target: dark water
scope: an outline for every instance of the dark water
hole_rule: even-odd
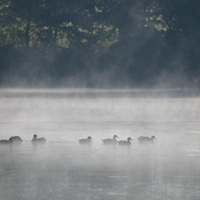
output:
[[[82,98],[76,95],[72,98],[68,96],[61,97],[43,97],[43,91],[39,90],[40,95],[27,96],[27,91],[20,90],[20,94],[8,96],[5,90],[1,93],[0,104],[0,135],[3,140],[15,135],[20,135],[24,141],[21,145],[5,146],[0,146],[0,199],[5,200],[93,200],[194,200],[200,200],[200,108],[200,101],[199,97],[187,98],[172,98],[138,97],[126,95],[109,98],[104,96],[86,97]],[[102,145],[101,139],[113,136],[115,133],[121,139],[125,139],[130,136],[133,140],[131,147],[111,146]],[[154,145],[139,145],[136,138],[142,135],[147,136],[155,135],[157,139]],[[34,133],[47,138],[46,144],[33,148],[30,141]],[[77,140],[90,135],[93,139],[92,145],[80,145]],[[9,91],[9,95],[14,91]]]

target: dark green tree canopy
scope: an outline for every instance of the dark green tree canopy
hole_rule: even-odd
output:
[[[151,84],[162,75],[177,72],[198,81],[198,76],[200,60],[198,54],[199,51],[200,29],[199,19],[200,15],[200,2],[197,0],[129,0],[75,0],[71,1],[61,0],[0,0],[0,48],[1,70],[7,73],[9,66],[12,70],[8,73],[14,74],[23,71],[21,67],[29,63],[32,69],[38,73],[42,70],[47,71],[48,77],[54,79],[67,79],[72,76],[83,80],[88,73],[92,74],[96,73],[99,80],[106,74],[110,82],[114,83],[118,80],[128,85],[141,84]],[[11,62],[10,56],[14,55],[15,59]],[[13,63],[18,67],[16,71],[14,70]],[[90,80],[90,83],[97,80]],[[34,63],[37,59],[38,63]],[[28,72],[23,74],[26,76]]]

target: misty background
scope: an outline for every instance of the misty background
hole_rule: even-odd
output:
[[[59,0],[55,1],[51,0],[1,0],[0,5],[0,85],[3,87],[56,87],[62,86],[71,87],[97,87],[101,88],[154,87],[198,87],[200,82],[199,75],[199,65],[200,59],[198,54],[199,50],[200,30],[199,20],[200,14],[200,4],[198,0],[177,0],[173,1],[161,0],[88,0],[83,1],[77,0],[71,1]]]
[[[200,175],[200,142],[199,138],[200,132],[200,100],[197,96],[185,97],[185,90],[174,90],[168,94],[162,90],[149,90],[123,89],[119,90],[85,89],[7,89],[0,89],[0,138],[5,139],[18,134],[23,140],[22,145],[0,145],[0,195],[3,200],[47,200],[51,199],[64,200],[167,200],[199,200],[200,194],[200,187],[199,183]],[[104,145],[101,139],[110,138],[116,133],[120,140],[126,140],[128,136],[133,139],[130,146],[110,145]],[[137,138],[141,136],[150,136],[155,135],[157,139],[154,144],[141,145]],[[31,142],[33,134],[47,138],[46,144],[34,147]],[[91,145],[81,145],[78,140],[89,136],[93,138]]]
[[[0,195],[3,200],[139,200],[199,200],[200,194],[200,139],[200,117],[199,66],[200,4],[198,0],[72,0],[0,0],[0,140],[7,140],[12,136],[20,136],[24,142],[20,144],[0,142]],[[126,146],[114,145],[104,145],[101,140],[112,137],[118,135],[118,140],[125,140],[129,137],[133,138],[130,145]],[[138,142],[138,137],[143,136],[149,137],[153,135],[157,138],[154,143],[143,145]],[[31,140],[34,134],[47,139],[43,145],[32,145]],[[91,145],[79,145],[79,139],[93,137]]]

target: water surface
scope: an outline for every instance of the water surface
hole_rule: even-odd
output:
[[[0,139],[7,139],[11,136],[18,135],[24,140],[21,145],[5,146],[0,146],[0,197],[5,200],[67,200],[92,200],[96,199],[104,200],[199,200],[200,196],[200,139],[200,97],[194,95],[190,96],[181,94],[177,96],[172,93],[142,91],[138,90],[119,91],[71,90],[27,90],[5,89],[0,91]],[[113,136],[116,133],[120,139],[133,138],[131,147],[109,146],[103,145],[101,139]],[[138,145],[137,138],[142,135],[147,136],[155,135],[157,139],[154,145]],[[34,133],[47,138],[46,144],[34,148],[30,142]],[[93,139],[92,145],[80,145],[77,140],[91,135]]]

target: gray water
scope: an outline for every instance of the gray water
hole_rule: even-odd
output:
[[[18,135],[24,140],[21,145],[5,146],[0,146],[0,199],[5,200],[134,200],[200,200],[200,100],[198,96],[176,95],[163,92],[159,93],[135,90],[128,91],[62,90],[22,90],[0,89],[0,139],[7,139],[11,136]],[[116,133],[120,139],[133,138],[131,147],[111,146],[103,145],[101,139],[111,137]],[[138,144],[137,138],[142,135],[147,136],[155,135],[157,139],[154,144],[144,145]],[[30,142],[34,133],[39,136],[47,138],[46,144],[34,148]],[[78,139],[87,137],[92,136],[94,142],[90,146],[78,144]]]

